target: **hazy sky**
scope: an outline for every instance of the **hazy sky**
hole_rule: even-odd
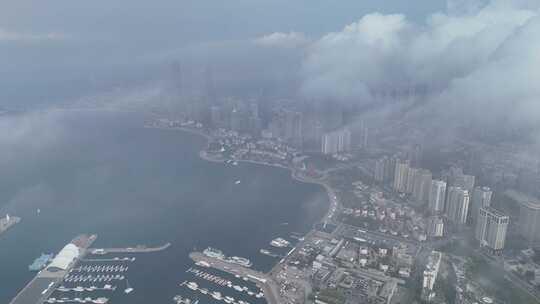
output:
[[[444,0],[416,0],[412,6],[410,0],[381,1],[377,0],[341,0],[337,2],[328,0],[237,0],[229,1],[199,0],[195,1],[175,0],[148,1],[144,0],[86,1],[56,0],[4,0],[0,4],[0,104],[13,104],[19,102],[35,102],[43,99],[84,94],[94,82],[103,83],[126,76],[139,77],[140,68],[167,60],[180,49],[201,44],[248,40],[276,32],[300,32],[311,37],[317,37],[331,31],[335,31],[371,12],[406,14],[409,18],[422,22],[427,15],[446,6]]]

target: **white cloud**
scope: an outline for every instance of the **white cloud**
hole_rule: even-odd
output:
[[[345,99],[357,102],[373,102],[371,91],[416,86],[429,87],[432,93],[430,110],[441,109],[442,115],[455,115],[470,119],[481,119],[505,116],[514,123],[532,123],[540,121],[540,87],[538,83],[540,67],[540,3],[524,0],[500,0],[470,3],[454,0],[449,5],[449,11],[432,14],[423,24],[409,21],[402,15],[369,14],[338,32],[328,34],[311,44],[302,66],[303,84],[301,90],[304,95],[311,98]]]
[[[0,28],[0,41],[15,42],[32,42],[41,41],[62,40],[68,37],[62,33],[52,32],[41,34],[26,33],[7,30],[7,29]]]
[[[293,48],[300,47],[304,46],[309,43],[309,39],[302,33],[298,32],[288,32],[290,33],[274,32],[276,33],[269,34],[255,39],[254,42],[255,44],[266,47],[272,47]]]

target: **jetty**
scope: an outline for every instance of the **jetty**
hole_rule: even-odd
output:
[[[144,245],[138,245],[134,247],[118,248],[90,248],[89,250],[91,254],[97,254],[102,255],[112,253],[148,253],[157,252],[165,250],[171,246],[170,242],[161,246],[155,247],[148,247]]]

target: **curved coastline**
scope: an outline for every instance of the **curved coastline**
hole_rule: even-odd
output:
[[[331,220],[332,211],[332,207],[337,207],[337,201],[335,198],[336,196],[334,192],[331,188],[329,184],[324,181],[320,180],[309,179],[298,175],[298,170],[292,167],[269,163],[261,161],[249,160],[244,160],[238,159],[237,162],[241,162],[289,170],[290,172],[290,176],[295,180],[304,183],[312,184],[316,184],[322,186],[325,190],[327,194],[329,201],[329,205],[328,210],[321,220],[326,218],[327,220]],[[207,141],[207,146],[212,139],[212,136],[200,130],[196,130],[189,128],[179,127],[173,128],[149,126],[145,126],[145,128],[148,128],[164,130],[172,130],[186,132],[191,134],[198,135],[204,137]],[[203,148],[199,153],[199,157],[207,161],[212,162],[218,163],[222,163],[226,160],[216,159],[211,157],[207,155],[206,151]]]

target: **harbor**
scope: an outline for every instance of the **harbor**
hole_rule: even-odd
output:
[[[210,268],[216,269],[232,275],[246,281],[254,283],[257,287],[261,289],[264,296],[268,304],[279,304],[279,289],[278,287],[269,276],[261,272],[256,271],[252,269],[228,262],[218,258],[208,256],[200,252],[192,252],[189,257],[197,263],[202,263],[206,265]]]
[[[119,289],[123,291],[124,296],[129,294],[135,290],[129,283],[128,276],[130,265],[135,262],[136,258],[132,256],[106,256],[112,253],[118,253],[133,254],[158,252],[168,248],[170,243],[157,247],[149,247],[141,245],[134,247],[107,249],[100,249],[90,248],[96,239],[98,235],[80,235],[69,243],[55,256],[51,254],[43,254],[39,257],[28,267],[29,271],[39,271],[35,277],[9,304],[76,303],[85,303],[104,304],[109,303],[113,293]]]
[[[154,303],[173,303],[173,297],[178,294],[197,300],[195,296],[185,293],[185,288],[178,287],[181,282],[191,277],[184,272],[194,264],[188,254],[195,248],[202,250],[210,245],[220,248],[230,256],[242,256],[250,259],[255,269],[266,273],[278,259],[258,253],[262,247],[276,254],[284,254],[279,250],[270,247],[269,242],[278,235],[288,238],[289,230],[302,231],[305,227],[295,225],[301,210],[300,202],[312,197],[320,189],[291,181],[286,171],[240,164],[227,169],[199,160],[197,153],[203,143],[200,138],[187,135],[144,129],[151,141],[159,141],[171,151],[185,151],[188,164],[202,168],[211,167],[213,179],[204,181],[204,187],[219,189],[220,185],[232,186],[235,191],[225,188],[217,193],[208,193],[186,196],[182,186],[166,187],[171,196],[162,202],[154,202],[146,196],[132,197],[113,188],[102,193],[104,200],[95,200],[94,191],[99,191],[104,186],[87,191],[83,188],[77,204],[66,204],[64,212],[73,216],[67,217],[55,213],[55,209],[40,203],[18,210],[16,215],[23,218],[21,229],[17,225],[2,237],[2,247],[10,249],[0,254],[9,266],[3,269],[2,281],[8,283],[0,293],[2,303],[8,303],[37,273],[28,272],[28,266],[43,253],[57,254],[77,233],[72,233],[72,228],[99,233],[99,238],[74,268],[91,263],[96,264],[115,263],[114,258],[135,257],[136,261],[124,263],[129,266],[128,275],[129,282],[135,290],[128,296],[124,296],[125,281],[69,283],[58,283],[68,288],[110,285],[117,286],[115,293],[107,291],[83,292],[79,295],[72,292],[57,293],[52,296],[58,300],[64,297],[73,298],[97,297],[100,292],[113,303],[122,304],[148,303],[148,294]],[[117,177],[141,189],[156,178],[161,187],[165,186],[186,166],[181,162],[177,162],[172,166],[160,166],[158,176],[149,179],[120,173]],[[148,161],[155,155],[153,146],[134,139],[133,144],[145,146],[140,153],[148,153],[148,157],[137,157],[121,147],[123,158],[114,156],[114,162],[126,167]],[[148,249],[158,247],[168,242],[172,243],[167,250],[143,254],[131,249],[116,253],[92,254],[91,249],[115,249],[137,248],[136,244],[146,244]],[[266,174],[260,177],[263,187],[252,189],[250,177],[262,171]],[[206,210],[215,210],[217,220],[209,223],[205,220],[210,215]],[[277,200],[270,195],[277,189],[288,196]],[[195,206],[200,197],[209,203],[204,208]],[[246,233],[262,225],[270,228],[254,233]],[[241,210],[249,210],[255,212],[249,217],[243,216]],[[213,299],[205,300],[200,296],[199,304],[208,303]],[[231,219],[227,224],[220,220],[223,216]],[[172,164],[177,157],[175,152],[174,157],[167,155]],[[128,222],[126,218],[126,210],[132,210]],[[262,206],[276,206],[271,212]],[[240,185],[234,186],[235,180],[242,180]],[[48,283],[39,289],[39,294],[47,287]],[[60,197],[66,202],[73,197]],[[41,208],[41,213],[36,215],[36,208]],[[116,134],[115,128],[106,129]],[[288,221],[289,226],[280,225]]]
[[[55,259],[45,268],[38,273],[16,296],[9,304],[30,304],[34,303],[39,304],[44,303],[55,290],[72,268],[78,261],[78,259],[85,256],[89,247],[97,239],[97,235],[80,235],[74,239],[59,252]]]

